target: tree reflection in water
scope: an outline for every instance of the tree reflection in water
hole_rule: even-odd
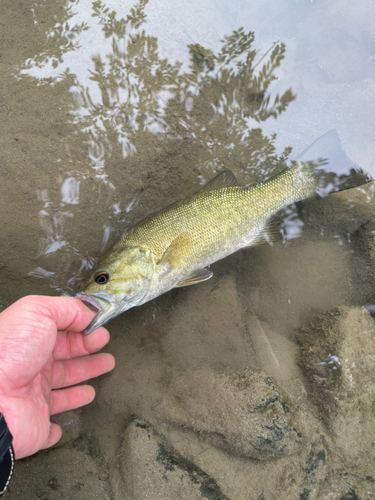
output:
[[[107,212],[107,220],[104,224],[105,244],[109,233],[108,217],[113,214],[117,235],[123,223],[136,218],[190,193],[197,188],[197,179],[202,184],[220,170],[228,168],[245,183],[262,181],[285,167],[291,148],[287,146],[281,155],[276,155],[275,144],[276,134],[269,136],[262,134],[261,123],[270,118],[276,119],[296,97],[290,89],[271,99],[268,93],[270,83],[277,79],[275,73],[285,55],[285,44],[276,41],[263,55],[254,48],[254,33],[238,29],[222,40],[221,49],[216,53],[198,44],[188,45],[190,65],[185,68],[180,62],[173,64],[159,56],[157,38],[145,34],[147,0],[140,0],[123,19],[99,0],[92,4],[92,17],[98,22],[95,36],[103,38],[103,47],[111,47],[92,58],[93,67],[88,78],[71,72],[68,68],[58,76],[40,83],[65,83],[74,96],[70,118],[82,145],[86,143],[89,165],[67,173],[67,178],[80,182],[81,206],[76,207],[74,213],[66,208],[66,191],[57,207],[60,215],[56,228],[53,204],[45,204],[40,216],[47,235],[41,249],[41,256],[51,259],[51,248],[60,254],[59,261],[65,263],[54,276],[52,286],[60,291],[72,291],[86,268],[92,265],[90,251],[80,252],[64,234],[82,205],[86,190],[87,204],[92,196],[85,184],[85,179],[95,177],[96,202],[102,203],[101,212]],[[26,62],[26,68],[49,64],[55,67],[63,60],[63,54],[79,49],[81,32],[94,28],[88,23],[74,23],[73,7],[77,3],[70,1],[62,21],[48,34],[45,52]],[[142,205],[133,219],[127,215],[141,197]],[[296,220],[295,210],[288,209],[288,220]],[[74,277],[66,284],[66,275],[74,273]],[[43,268],[38,267],[37,276],[43,276]],[[52,277],[46,272],[47,280]],[[81,268],[78,274],[73,270]]]

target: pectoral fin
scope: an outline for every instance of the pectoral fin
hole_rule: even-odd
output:
[[[181,261],[185,261],[189,256],[189,251],[192,251],[192,242],[188,235],[183,233],[181,234],[171,243],[158,263],[159,269],[161,269],[165,272],[168,273],[175,269],[180,265]],[[178,287],[189,286],[207,280],[212,277],[213,273],[205,268],[199,268],[194,270],[187,276],[174,286]]]
[[[184,233],[182,233],[174,240],[172,242],[166,250],[158,264],[163,265],[168,262],[171,266],[176,267],[179,263],[180,259],[187,258],[185,257],[189,254],[189,250],[192,245],[191,239]]]
[[[200,268],[202,269],[195,269],[190,275],[186,277],[178,283],[175,287],[181,287],[188,286],[202,282],[207,280],[211,278],[213,274],[213,273],[205,268]]]

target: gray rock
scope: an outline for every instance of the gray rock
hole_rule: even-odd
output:
[[[192,461],[218,482],[226,495],[233,500],[313,500],[317,499],[326,475],[328,466],[326,447],[323,440],[323,434],[317,428],[309,433],[308,440],[299,452],[292,455],[285,455],[267,460],[256,460],[231,455],[219,448],[210,446],[191,430],[162,426],[162,435],[171,442],[178,453]]]
[[[324,485],[321,491],[320,490],[319,500],[366,500],[375,498],[375,479],[374,474],[370,475],[357,475],[347,471],[340,470],[332,471],[329,478]]]
[[[346,478],[351,474],[357,478],[367,478],[373,475],[373,452],[375,444],[375,416],[373,411],[375,399],[375,322],[364,308],[339,307],[317,318],[302,336],[302,363],[309,379],[308,392],[315,404],[317,412],[329,429],[331,444],[329,481],[339,476],[337,490],[342,492],[342,496],[335,496],[333,486],[325,486],[327,493],[326,499],[357,498],[371,498],[370,494],[364,496],[364,484],[362,479],[355,488]],[[370,480],[368,492],[374,490]],[[358,495],[355,491],[362,491]]]
[[[313,442],[309,451],[306,456],[304,465],[302,471],[302,481],[299,490],[299,500],[314,500],[317,496],[325,478],[326,472],[326,451],[324,445],[324,439],[323,435],[319,435]]]
[[[296,417],[270,377],[265,372],[258,370],[246,370],[238,373],[218,374],[209,370],[201,370],[173,380],[163,400],[156,410],[160,420],[195,430],[212,444],[236,455],[257,458],[266,458],[294,453],[301,448],[302,438]]]
[[[230,500],[221,491],[217,483],[201,469],[174,451],[165,439],[158,435],[151,425],[143,421],[135,420],[126,428],[121,450],[122,461],[121,466],[123,478],[125,499],[130,500],[175,500],[179,499],[194,500]]]
[[[339,307],[315,319],[309,328],[305,329],[301,338],[302,344],[302,364],[305,369],[309,379],[310,385],[309,389],[315,402],[319,407],[326,422],[332,425],[336,425],[337,419],[354,410],[368,411],[375,400],[375,373],[374,369],[375,355],[375,323],[367,311],[363,308],[357,308]]]
[[[369,220],[361,225],[356,232],[349,237],[356,251],[350,253],[350,262],[352,287],[356,292],[353,300],[355,304],[370,304],[374,309],[375,301],[375,222],[372,215],[369,214]],[[370,203],[367,204],[371,207]]]

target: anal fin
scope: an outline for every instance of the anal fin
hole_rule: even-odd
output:
[[[266,243],[271,244],[281,240],[282,239],[281,226],[281,221],[279,217],[273,216],[267,223],[263,230],[259,233],[257,237],[251,241],[251,242],[243,248],[245,248],[262,245]]]

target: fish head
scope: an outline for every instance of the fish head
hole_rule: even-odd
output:
[[[88,334],[97,328],[103,325],[121,313],[143,302],[150,287],[154,267],[151,252],[147,249],[139,247],[127,247],[110,252],[107,257],[103,259],[87,281],[83,283],[81,289],[75,296],[99,310],[91,322],[81,333]]]

